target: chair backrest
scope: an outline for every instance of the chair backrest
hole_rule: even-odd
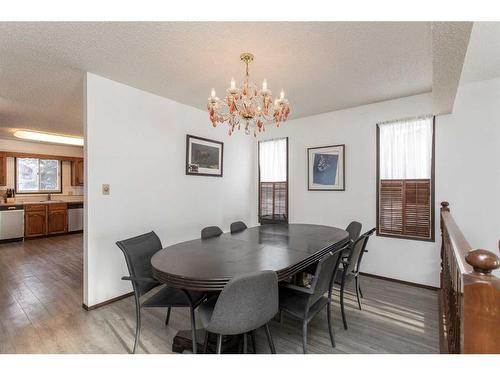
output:
[[[355,241],[357,240],[361,232],[362,226],[362,224],[356,221],[352,221],[347,227],[346,230],[349,234],[349,239],[354,242]]]
[[[231,233],[239,232],[244,230],[247,229],[247,225],[244,222],[240,221],[236,221],[238,222],[234,222],[230,225],[230,229]]]
[[[210,226],[202,229],[201,234],[201,239],[206,239],[219,236],[224,233],[223,232],[218,226]]]
[[[369,231],[361,235],[351,246],[351,250],[349,254],[347,259],[349,263],[347,267],[347,273],[359,271],[360,264],[368,242],[369,237],[375,232],[376,228],[374,228]]]
[[[341,256],[343,249],[333,252],[335,253],[330,252],[321,258],[318,263],[311,285],[311,289],[313,293],[310,297],[308,302],[308,306],[312,305],[324,295],[325,293],[330,291],[333,281],[335,275],[339,267]]]
[[[278,312],[278,280],[275,271],[260,271],[262,272],[251,273],[235,277],[228,282],[219,296],[212,315],[211,320],[206,328],[211,332],[226,335],[238,334],[248,332],[258,328],[262,326],[272,319]]]
[[[152,272],[151,259],[156,252],[162,249],[161,241],[155,233],[152,230],[151,232],[121,241],[116,242],[117,246],[121,249],[125,257],[129,273],[131,277],[153,278]],[[132,281],[135,292],[136,290],[141,296],[156,286],[160,283],[138,282]]]

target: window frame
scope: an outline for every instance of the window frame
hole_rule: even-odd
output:
[[[58,194],[62,193],[63,185],[62,187],[63,177],[63,169],[62,160],[54,158],[30,157],[14,157],[14,184],[15,194],[28,195],[30,194],[35,195]],[[59,190],[51,190],[23,191],[19,191],[17,182],[18,178],[17,171],[18,173],[18,159],[24,159],[26,158],[37,159],[40,164],[40,160],[54,160],[58,162],[59,166]],[[40,179],[39,184],[38,188],[40,188]]]
[[[275,223],[283,223],[288,224],[289,220],[289,137],[279,137],[277,138],[265,139],[257,142],[257,146],[258,146],[257,150],[258,178],[257,184],[258,196],[258,222],[262,225],[261,216],[261,181],[260,158],[260,142],[273,141],[273,140],[284,139],[286,140],[286,221],[282,221],[276,220]],[[268,220],[266,219],[269,223],[275,220]]]
[[[435,116],[432,116],[432,134],[431,157],[430,198],[430,238],[424,238],[408,235],[393,235],[380,232],[380,153],[380,129],[379,125],[383,123],[376,123],[376,235],[379,237],[385,237],[418,241],[431,242],[435,242],[435,166]],[[412,180],[411,178],[406,180]]]

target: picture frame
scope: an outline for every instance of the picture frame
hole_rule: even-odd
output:
[[[313,147],[307,149],[308,177],[308,191],[345,191],[345,144],[339,144],[341,145],[336,145]]]
[[[186,175],[192,175],[218,177],[223,177],[223,150],[224,146],[223,142],[195,136],[187,134],[186,139],[186,164],[185,169]]]

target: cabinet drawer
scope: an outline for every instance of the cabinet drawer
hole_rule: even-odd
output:
[[[67,208],[67,203],[49,203],[48,205],[47,203],[48,209],[49,212],[55,211],[68,209]]]
[[[24,208],[26,212],[37,211],[45,211],[46,209],[46,205],[42,204],[26,204],[24,207]]]

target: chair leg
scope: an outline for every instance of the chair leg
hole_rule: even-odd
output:
[[[345,279],[345,272],[343,272],[341,285],[340,294],[340,299],[341,311],[344,328],[346,330],[348,329],[345,312],[344,305],[344,299]]]
[[[254,355],[255,354],[257,354],[256,345],[256,341],[255,330],[253,331],[251,331],[252,347]]]
[[[203,353],[206,354],[207,352],[208,345],[209,333],[208,331],[205,331],[204,345],[203,349]]]
[[[168,307],[167,312],[165,323],[165,325],[168,325],[169,323],[170,315],[171,311],[171,307]]]
[[[217,341],[216,352],[217,354],[221,354],[222,350],[222,336],[223,335],[219,334],[217,336]]]
[[[243,336],[243,354],[247,354],[248,342],[248,338],[247,333],[244,333]]]
[[[195,314],[195,310],[193,306],[191,306],[190,309],[191,321],[192,341],[192,350],[193,354],[197,354],[197,342]]]
[[[358,278],[356,275],[355,280],[355,286],[357,299],[359,310],[362,310],[361,306],[359,290]]]
[[[361,288],[360,284],[360,280],[358,280],[358,287],[361,299],[362,298],[364,298]]]
[[[307,354],[307,321],[304,321],[303,324],[302,332],[303,348],[303,353],[306,354]]]
[[[332,345],[333,349],[336,346],[334,336],[334,331],[331,320],[331,302],[329,301],[327,305],[327,319],[329,332]]]
[[[141,323],[141,308],[138,296],[135,296],[136,308],[136,329],[135,336],[134,345],[132,353],[134,354],[136,353],[136,349],[138,345],[140,335]]]
[[[268,340],[269,346],[272,354],[276,354],[276,351],[272,337],[268,324],[265,324],[266,335]]]

